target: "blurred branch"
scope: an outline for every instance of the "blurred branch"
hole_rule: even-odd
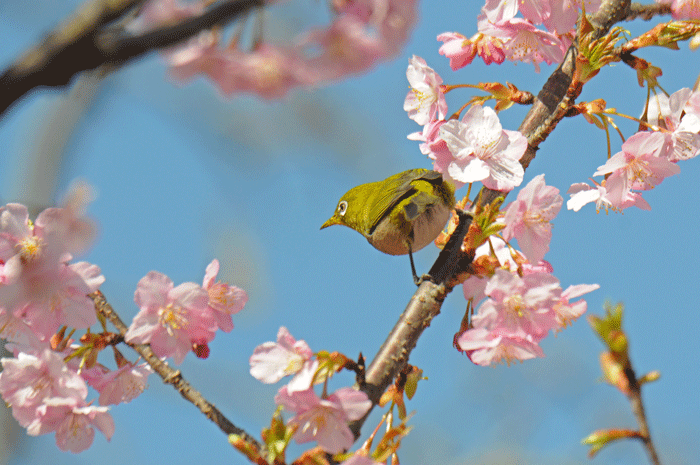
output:
[[[67,85],[76,74],[107,64],[116,65],[125,63],[148,52],[182,42],[201,31],[230,20],[252,8],[264,4],[263,0],[222,0],[209,7],[202,15],[186,19],[179,23],[163,27],[135,36],[127,34],[120,28],[110,30],[108,25],[139,6],[145,0],[93,0],[79,9],[74,15],[50,33],[39,43],[29,49],[0,75],[0,117],[13,104],[30,91],[38,87],[62,87]]]
[[[171,384],[185,399],[192,403],[223,432],[227,435],[235,434],[247,443],[249,447],[254,447],[258,453],[262,453],[263,449],[259,442],[244,430],[236,426],[231,422],[212,404],[205,399],[202,394],[191,386],[182,376],[179,370],[175,370],[153,353],[148,344],[136,344],[124,342],[142,356],[145,360],[163,380],[166,384]],[[123,338],[128,328],[106,300],[102,292],[98,291],[90,295],[94,302],[96,310],[112,323]]]
[[[652,440],[641,395],[641,385],[656,380],[661,376],[656,370],[638,378],[632,366],[629,356],[629,339],[622,326],[624,308],[622,304],[613,305],[606,303],[604,307],[606,311],[604,317],[589,316],[588,320],[594,330],[606,346],[606,351],[601,354],[600,359],[605,381],[614,386],[629,399],[632,411],[638,424],[638,430],[609,429],[597,431],[587,437],[583,442],[591,446],[590,456],[594,455],[601,449],[613,441],[632,438],[641,440],[653,465],[660,465],[661,463]]]
[[[359,389],[367,393],[374,405],[406,363],[422,332],[439,313],[444,300],[451,290],[450,281],[453,270],[448,272],[438,284],[426,280],[421,284],[368,368],[365,382],[360,384]],[[577,96],[568,96],[569,85],[572,81],[576,54],[573,46],[562,63],[549,78],[519,128],[528,140],[528,148],[520,161],[525,169],[534,157],[539,145],[545,140],[564,116],[565,111]],[[623,20],[628,15],[630,0],[604,0],[599,10],[591,19],[598,37],[607,33],[612,25]],[[440,261],[445,259],[444,254],[452,254],[446,263],[461,263],[461,240],[458,247],[452,248],[445,246],[431,272],[432,274]],[[481,205],[491,204],[498,196],[504,197],[507,193],[481,188]],[[349,424],[356,438],[360,436],[360,430],[369,413],[363,418]],[[467,229],[471,221],[460,218],[459,229],[465,225]],[[449,242],[458,235],[456,230]]]

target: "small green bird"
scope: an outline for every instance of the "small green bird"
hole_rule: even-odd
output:
[[[416,273],[411,252],[420,250],[436,239],[446,223],[455,204],[454,186],[443,179],[439,172],[423,169],[412,169],[392,176],[382,181],[364,184],[354,187],[341,197],[334,214],[322,225],[321,229],[337,224],[349,227],[362,234],[372,246],[384,253],[394,255],[402,255],[409,254],[414,280],[418,285],[420,281]]]

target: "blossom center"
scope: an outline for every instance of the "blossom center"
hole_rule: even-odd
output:
[[[42,238],[35,236],[28,236],[19,241],[16,246],[19,255],[23,263],[28,263],[37,259],[41,256],[44,245],[44,242]]]
[[[524,317],[524,311],[527,307],[525,304],[523,297],[519,294],[516,294],[509,296],[502,301],[509,314],[518,317]]]
[[[161,307],[158,312],[159,322],[168,332],[172,336],[175,330],[178,330],[184,327],[186,323],[185,313],[181,307],[173,305],[171,302],[165,307]]]

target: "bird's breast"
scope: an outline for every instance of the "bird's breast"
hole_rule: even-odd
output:
[[[432,205],[412,221],[406,220],[401,214],[396,218],[385,217],[378,224],[371,235],[367,236],[368,241],[377,249],[387,254],[394,255],[404,255],[409,253],[408,245],[409,241],[413,252],[420,250],[436,239],[439,234],[443,229],[450,215],[451,209],[440,202]]]

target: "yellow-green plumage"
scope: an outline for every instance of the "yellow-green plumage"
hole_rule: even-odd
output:
[[[322,225],[321,229],[336,224],[345,225],[361,233],[377,249],[390,255],[402,255],[419,250],[434,240],[443,228],[455,204],[454,186],[443,180],[440,173],[425,169],[413,169],[392,176],[382,181],[365,184],[355,187],[342,196],[333,216]]]

